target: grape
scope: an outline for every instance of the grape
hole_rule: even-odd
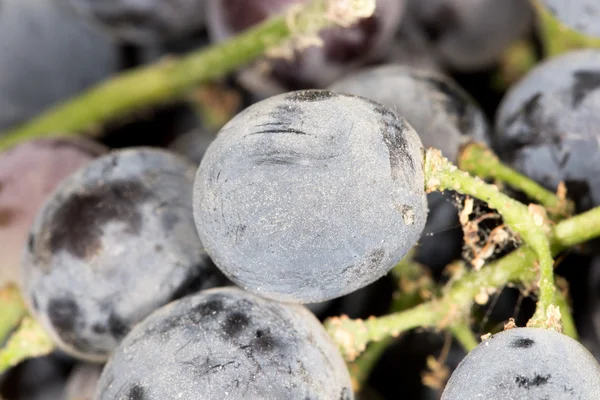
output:
[[[441,400],[464,399],[474,399],[479,398],[488,400],[523,399],[597,399],[600,392],[600,366],[589,352],[576,340],[552,330],[537,328],[516,328],[501,332],[484,341],[466,356],[456,369],[447,384]]]
[[[62,349],[79,358],[92,361],[103,361],[133,325],[155,309],[186,293],[220,283],[218,272],[209,262],[195,231],[192,208],[192,190],[195,168],[191,163],[165,150],[135,148],[107,154],[95,160],[62,182],[37,215],[30,233],[22,267],[23,293],[33,314]]]
[[[22,123],[54,104],[76,94],[117,71],[119,67],[119,53],[116,45],[102,32],[82,21],[70,7],[67,0],[2,0],[0,7],[0,77],[0,133],[17,124]]]
[[[534,18],[533,10],[528,0],[409,0],[407,18],[415,18],[428,37],[432,51],[442,63],[453,69],[467,72],[489,67],[499,59],[503,51],[515,41],[523,37],[531,29]]]
[[[94,0],[70,0],[79,11],[90,17],[117,38],[132,43],[147,44],[182,38],[187,35],[198,31],[204,26],[205,10],[205,0],[104,0],[100,1]]]
[[[380,103],[408,120],[418,133],[425,147],[433,147],[441,150],[444,156],[455,162],[457,158],[460,147],[470,140],[486,142],[490,140],[490,130],[483,114],[468,94],[449,78],[439,73],[397,65],[383,65],[357,72],[337,81],[328,88],[334,91],[362,96]]]
[[[324,30],[320,34],[325,46],[312,46],[295,53],[293,60],[273,59],[267,60],[271,73],[265,73],[264,68],[254,69],[245,69],[240,75],[240,83],[249,90],[262,98],[289,90],[325,87],[348,71],[382,57],[388,50],[404,10],[404,0],[379,0],[374,15],[361,21],[349,28],[335,27]],[[207,27],[209,34],[214,41],[222,41],[260,22],[269,17],[280,13],[292,5],[305,2],[308,0],[248,0],[244,1],[232,0],[207,0]]]
[[[176,301],[156,311],[134,328],[117,349],[104,369],[98,385],[97,400],[122,399],[211,399],[323,399],[348,400],[353,398],[349,373],[341,356],[331,339],[315,317],[304,306],[279,303],[258,297],[237,288],[229,287],[208,290]]]
[[[573,29],[586,35],[596,37],[600,37],[600,5],[597,0],[543,0],[543,3],[558,20]]]
[[[505,162],[554,192],[561,181],[565,182],[569,197],[575,200],[581,211],[600,204],[600,164],[596,161],[600,155],[600,112],[600,51],[591,49],[569,52],[541,63],[509,90],[498,110],[495,127],[495,148]]]
[[[247,290],[276,300],[294,302],[317,302],[342,296],[369,284],[387,273],[416,242],[423,228],[427,214],[423,170],[423,148],[417,134],[408,123],[381,105],[364,98],[321,90],[308,90],[278,95],[250,106],[225,125],[206,152],[197,173],[194,194],[194,214],[200,238],[214,262],[229,278]]]
[[[104,147],[91,141],[80,139],[59,139],[39,139],[23,143],[6,152],[0,154],[0,242],[2,246],[0,253],[0,287],[9,282],[19,282],[21,256],[26,243],[30,227],[36,214],[48,195],[52,192],[61,180],[106,151]]]

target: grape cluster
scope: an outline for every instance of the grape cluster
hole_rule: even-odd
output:
[[[600,399],[600,260],[593,241],[577,252],[556,253],[557,290],[542,322],[533,319],[538,281],[520,263],[539,255],[527,241],[514,264],[490,263],[521,246],[528,218],[555,237],[551,249],[558,252],[580,231],[600,231],[581,218],[564,223],[554,209],[523,206],[522,220],[483,207],[483,201],[507,194],[529,203],[542,201],[525,198],[532,187],[560,201],[573,200],[579,213],[600,205],[600,90],[600,54],[597,48],[573,50],[544,61],[536,59],[549,48],[546,20],[552,15],[578,31],[595,36],[600,19],[595,2],[540,0],[377,0],[372,15],[344,25],[339,14],[365,2],[336,0],[49,0],[0,0],[0,149],[0,196],[0,398],[8,400],[295,399]],[[286,41],[260,35],[269,49],[260,59],[240,65],[244,51],[222,51],[221,43],[269,22],[270,35],[299,35],[309,1],[330,23],[318,33]],[[473,173],[496,179],[488,197],[473,206],[470,186],[485,185],[449,164],[462,164],[473,141],[490,148],[524,185],[515,189],[509,179],[471,169]],[[20,354],[50,343],[54,351],[5,370]],[[226,79],[197,88],[195,74],[202,70],[212,77],[238,66]],[[171,54],[190,51],[214,45],[208,53],[171,58]],[[573,310],[552,307],[569,293]],[[117,78],[88,93],[89,87],[113,76]],[[24,304],[13,299],[16,284]],[[62,101],[69,107],[52,111]],[[89,139],[67,137],[87,133]],[[545,3],[549,14],[538,14]],[[469,263],[477,255],[483,264]]]

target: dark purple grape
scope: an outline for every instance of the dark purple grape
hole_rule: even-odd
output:
[[[35,216],[48,196],[62,180],[107,150],[99,144],[82,139],[58,138],[56,139],[39,139],[26,142],[0,154],[0,242],[2,246],[0,253],[0,287],[9,282],[19,282],[21,258],[26,244],[29,231]]]
[[[305,307],[267,300],[235,288],[221,288],[207,290],[164,306],[145,319],[130,332],[114,353],[104,369],[97,390],[96,400],[131,399],[157,400],[176,399],[216,400],[221,399],[320,399],[350,400],[354,398],[348,369],[334,343],[317,319]]]
[[[192,208],[192,191],[195,166],[177,155],[163,150],[146,148],[133,148],[108,154],[93,161],[61,183],[37,215],[30,233],[23,261],[22,276],[23,294],[33,314],[61,348],[79,358],[94,361],[104,360],[133,325],[157,308],[176,298],[199,289],[214,286],[222,282],[218,271],[209,261],[195,230]]]
[[[524,37],[532,27],[534,16],[529,0],[410,0],[407,7],[408,11],[406,18],[414,18],[427,37],[434,55],[445,65],[453,69],[467,72],[482,69],[493,65],[500,57],[505,49],[517,40]]]
[[[118,39],[133,43],[148,44],[181,38],[201,30],[204,26],[206,0],[79,0],[70,0],[79,11],[90,17]]]
[[[600,204],[600,149],[600,71],[600,50],[589,49],[570,52],[541,63],[510,89],[498,109],[495,127],[495,147],[502,159],[518,170],[554,192],[561,181],[566,184],[569,197],[575,200],[581,211]]]
[[[67,0],[2,0],[0,8],[0,132],[26,121],[47,108],[80,92],[117,71],[120,65],[118,48],[112,40],[96,27],[90,25],[83,21],[71,7]]]
[[[271,72],[267,73],[258,69],[245,69],[240,76],[241,83],[248,89],[260,97],[265,97],[289,90],[311,88],[322,88],[352,69],[373,61],[383,56],[389,48],[403,13],[404,0],[379,0],[374,15],[348,28],[334,27],[323,31],[320,36],[324,41],[324,46],[320,47],[313,46],[296,53],[293,60],[269,59],[268,62]],[[214,41],[221,41],[254,25],[269,17],[280,13],[290,6],[308,0],[207,0],[207,25],[210,35]]]
[[[200,238],[217,266],[233,281],[251,292],[282,301],[307,303],[336,298],[365,286],[386,274],[416,242],[423,228],[427,214],[423,170],[423,148],[418,136],[407,122],[383,106],[364,98],[322,90],[309,90],[278,95],[250,106],[225,125],[204,155],[195,181],[194,212]]]
[[[577,341],[553,330],[536,328],[515,328],[494,335],[480,344],[463,359],[450,378],[442,396],[442,400],[484,399],[489,400],[524,399],[550,399],[554,400],[581,399],[596,399],[600,393],[600,366],[590,353]]]
[[[600,3],[596,0],[542,0],[542,2],[548,9],[560,22],[577,31],[586,35],[596,37],[600,37]]]

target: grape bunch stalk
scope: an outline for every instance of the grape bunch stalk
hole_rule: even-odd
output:
[[[597,158],[600,154],[600,45],[594,37],[594,8],[580,0],[571,14],[560,1],[515,0],[502,5],[475,0],[470,9],[453,0],[394,1],[382,0],[253,0],[249,2],[182,0],[168,4],[162,0],[95,2],[81,0],[57,0],[52,12],[74,20],[110,44],[110,62],[132,50],[162,55],[157,61],[146,60],[91,87],[86,78],[76,96],[36,84],[45,105],[20,103],[24,117],[0,116],[0,236],[3,244],[0,256],[0,399],[43,398],[146,399],[376,399],[382,398],[501,399],[600,399],[599,264],[595,245],[600,229]],[[0,70],[0,87],[26,88],[16,62],[7,64],[6,73]],[[490,97],[503,84],[502,99],[489,109],[477,88],[486,72]],[[6,2],[18,18],[42,21],[41,13]],[[553,57],[527,65],[539,55],[518,53],[530,45]],[[504,76],[516,53],[528,60]],[[135,129],[158,132],[160,147]],[[174,45],[195,49],[182,55],[171,54]],[[41,371],[49,376],[33,385],[27,380]],[[482,46],[481,35],[494,35],[493,46]],[[432,68],[412,62],[426,53]],[[2,36],[0,47],[15,48],[11,37]],[[211,43],[198,45],[198,34]]]

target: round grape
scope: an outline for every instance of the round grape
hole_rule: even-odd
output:
[[[104,369],[98,384],[96,400],[129,399],[160,400],[181,398],[202,400],[235,399],[295,399],[352,400],[353,396],[348,370],[339,352],[318,320],[304,306],[279,303],[258,297],[237,288],[220,288],[207,290],[172,303],[156,311],[134,328],[117,349]]]
[[[23,293],[33,314],[62,349],[79,358],[95,361],[103,361],[132,326],[155,309],[184,294],[220,283],[218,270],[209,262],[195,231],[192,208],[192,189],[195,170],[193,164],[165,150],[133,148],[108,154],[95,160],[62,182],[37,215],[29,236],[22,267]]]
[[[581,211],[600,204],[600,163],[596,162],[600,156],[600,74],[600,51],[590,49],[570,52],[548,60],[538,65],[509,90],[499,107],[495,127],[495,147],[502,159],[513,167],[552,191],[556,191],[560,181],[565,182],[569,197],[575,200]]]
[[[309,90],[278,95],[250,106],[225,125],[206,152],[197,173],[194,195],[194,212],[198,231],[208,253],[217,265],[229,278],[249,291],[278,300],[293,302],[317,302],[339,297],[365,286],[386,274],[416,242],[425,224],[427,209],[424,187],[423,148],[418,136],[411,126],[385,107],[364,98],[321,90]]]
[[[581,399],[596,399],[600,393],[600,366],[590,353],[577,341],[565,335],[552,330],[537,328],[516,328],[498,333],[480,344],[463,359],[450,378],[442,396],[442,400],[484,399],[489,400],[524,399],[550,399],[554,400]]]

